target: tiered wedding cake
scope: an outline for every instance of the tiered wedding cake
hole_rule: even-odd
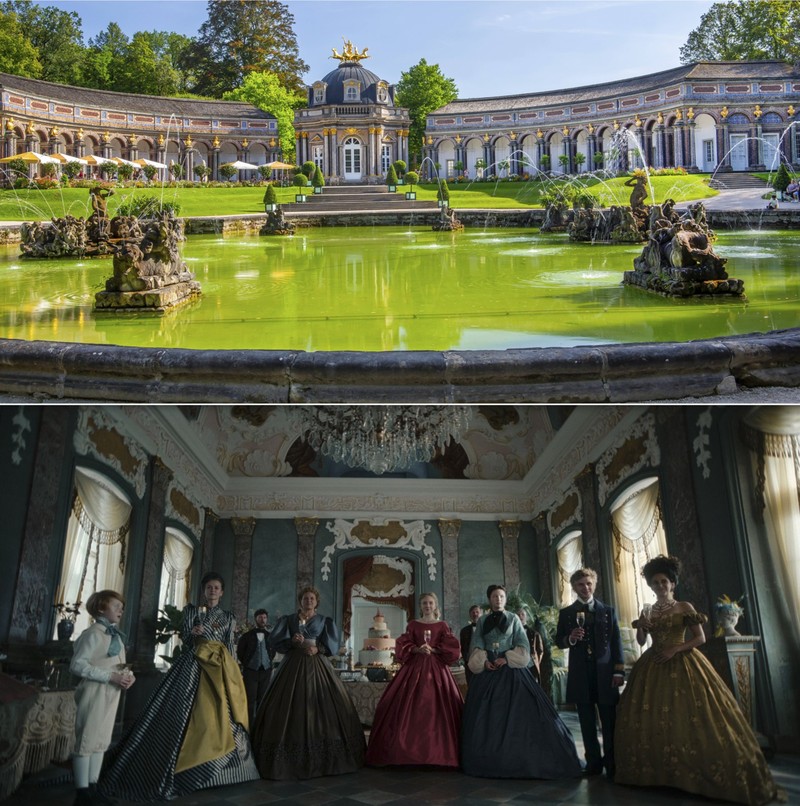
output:
[[[373,621],[373,626],[368,631],[368,638],[364,640],[363,649],[359,651],[359,663],[363,666],[389,666],[393,663],[392,653],[395,648],[395,641],[391,636],[384,617],[378,609]]]

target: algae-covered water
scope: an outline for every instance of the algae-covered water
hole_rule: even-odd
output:
[[[191,236],[181,247],[185,261],[201,283],[203,298],[166,314],[93,312],[93,298],[111,272],[111,260],[47,261],[22,259],[16,246],[0,247],[0,338],[203,349],[277,349],[382,351],[397,350],[497,349],[653,341],[676,341],[768,331],[800,325],[800,233],[757,231],[721,233],[714,249],[728,260],[728,273],[745,281],[746,300],[667,299],[621,284],[622,272],[630,268],[641,247],[574,245],[562,235],[543,235],[534,230],[505,229],[436,233],[424,228],[353,227],[302,230],[293,237],[245,237]]]

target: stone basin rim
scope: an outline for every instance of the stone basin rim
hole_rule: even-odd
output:
[[[800,388],[800,327],[782,330],[692,341],[461,351],[398,351],[382,352],[275,350],[214,350],[0,339],[0,393],[66,401],[153,403],[393,403],[522,402],[571,403],[622,403],[712,396],[745,388],[771,387]]]

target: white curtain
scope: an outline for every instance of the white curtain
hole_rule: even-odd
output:
[[[570,576],[583,565],[582,548],[582,533],[578,531],[567,534],[558,544],[556,550],[558,573],[558,590],[559,606],[563,608],[571,604],[574,597],[570,581]]]
[[[762,513],[769,551],[778,587],[783,594],[779,605],[785,608],[785,623],[789,625],[795,645],[800,645],[800,623],[797,616],[800,611],[800,407],[771,406],[758,409],[746,418],[745,439],[750,448],[755,478],[756,511]]]
[[[68,523],[60,583],[56,596],[56,602],[74,604],[81,601],[81,611],[76,620],[75,637],[92,622],[84,606],[91,594],[97,590],[112,589],[124,594],[123,586],[131,505],[123,493],[108,479],[98,472],[78,466],[75,471],[75,494],[72,512]]]
[[[614,547],[614,562],[616,603],[620,626],[627,629],[638,616],[644,602],[655,602],[655,597],[641,575],[641,569],[648,560],[658,555],[667,553],[666,541],[661,514],[658,479],[648,478],[627,489],[612,505],[612,527]]]
[[[179,530],[169,527],[165,531],[164,551],[159,596],[159,610],[163,610],[166,604],[172,605],[181,609],[188,603],[188,593],[190,586],[190,572],[194,551],[193,541]],[[171,656],[180,639],[174,635],[169,643],[156,646],[155,662],[159,667],[164,665],[162,655]]]

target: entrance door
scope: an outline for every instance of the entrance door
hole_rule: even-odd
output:
[[[765,167],[769,171],[777,171],[780,161],[778,148],[779,138],[779,134],[762,134],[763,144],[763,158]]]
[[[713,172],[716,167],[716,159],[714,146],[714,142],[712,139],[702,140],[702,145],[703,165],[702,170],[705,172]]]
[[[733,171],[746,171],[748,167],[747,142],[747,134],[731,134],[730,138],[731,150],[730,155],[731,167]]]
[[[361,143],[355,138],[349,138],[345,141],[344,148],[344,177],[345,181],[352,182],[360,181],[362,177],[361,164]]]

